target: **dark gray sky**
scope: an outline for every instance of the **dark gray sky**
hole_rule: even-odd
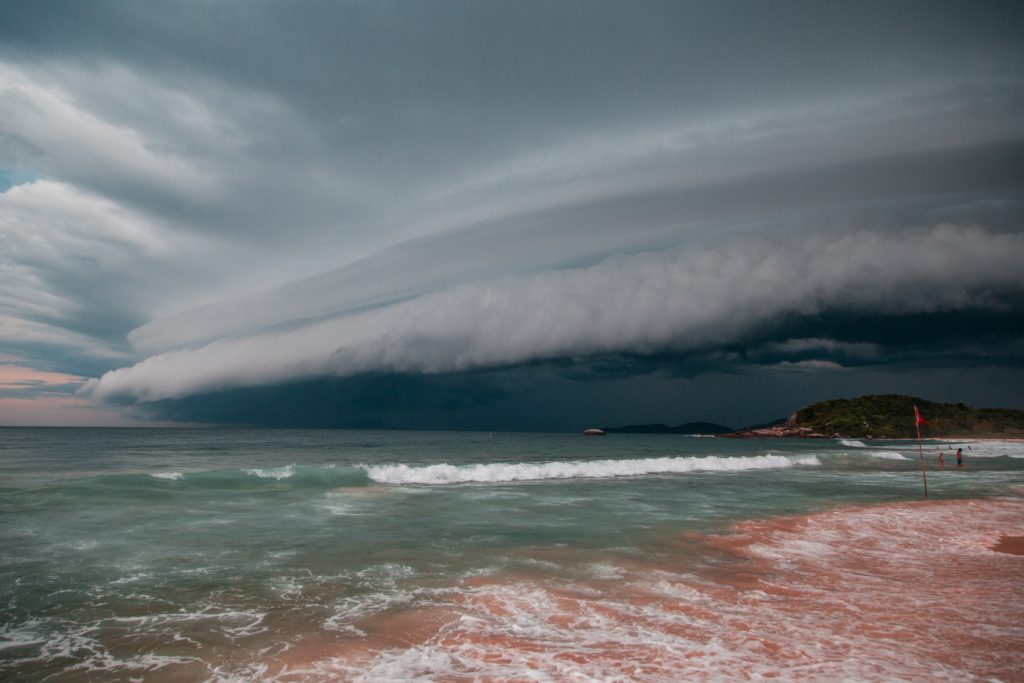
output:
[[[436,428],[563,429],[629,422],[711,420],[736,426],[780,417],[813,400],[878,392],[914,393],[935,399],[1024,408],[1024,51],[1020,3],[444,2],[203,2],[5,3],[0,16],[0,424],[128,424],[141,420],[316,426],[367,423]]]

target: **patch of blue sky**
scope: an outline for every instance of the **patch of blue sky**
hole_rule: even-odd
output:
[[[0,168],[0,192],[5,192],[14,186],[29,183],[38,179],[38,177],[30,172],[19,169],[8,169]]]

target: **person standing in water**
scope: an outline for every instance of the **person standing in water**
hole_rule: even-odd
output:
[[[943,452],[939,449],[937,459],[940,469],[944,469],[944,457]]]
[[[957,468],[961,468],[963,467],[962,454],[962,448],[958,448],[957,451],[956,455],[957,461]]]

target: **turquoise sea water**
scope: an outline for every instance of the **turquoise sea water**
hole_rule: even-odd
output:
[[[343,647],[371,636],[374,619],[411,608],[441,603],[473,578],[508,574],[541,575],[567,581],[593,573],[609,555],[653,561],[666,552],[665,542],[683,532],[716,533],[741,520],[809,513],[842,505],[919,500],[923,491],[916,443],[813,440],[736,440],[679,436],[335,431],[75,429],[5,428],[0,429],[0,679],[67,680],[248,680],[270,674],[262,662],[305,647]],[[1024,487],[1024,444],[970,441],[966,469],[958,471],[947,443],[925,441],[930,495],[937,500],[999,496]],[[946,471],[935,470],[936,446],[946,449]],[[696,566],[716,562],[696,552],[689,560]]]

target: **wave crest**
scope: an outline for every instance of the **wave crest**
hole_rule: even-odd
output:
[[[363,469],[353,465],[317,464],[303,465],[294,463],[286,465],[235,469],[194,470],[167,470],[136,474],[116,475],[101,478],[109,484],[131,488],[138,485],[140,477],[151,485],[164,486],[169,484],[204,489],[259,489],[267,486],[297,488],[329,489],[366,486],[370,483]]]
[[[867,454],[873,458],[895,460],[907,460],[909,459],[902,454],[895,451],[872,451]]]
[[[291,478],[295,473],[295,469],[294,465],[288,465],[274,468],[255,468],[246,470],[247,474],[260,478],[271,478],[278,480]]]
[[[416,467],[400,464],[363,467],[370,479],[383,484],[431,484],[482,483],[571,479],[628,477],[645,475],[721,471],[725,472],[785,468],[801,465],[820,465],[815,457],[801,458],[798,462],[782,456],[763,455],[748,457],[668,457],[643,459],[551,462],[534,464],[528,463],[498,463],[458,466],[443,464]]]

